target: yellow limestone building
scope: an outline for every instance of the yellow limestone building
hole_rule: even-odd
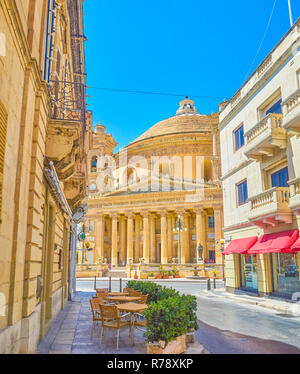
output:
[[[116,154],[112,154],[116,144],[112,136],[107,134],[105,128],[101,124],[90,130],[91,145],[88,156],[89,187],[87,236],[94,254],[89,263],[107,263],[115,267],[141,263],[154,265],[176,263],[185,266],[199,262],[201,258],[208,263],[223,263],[220,251],[220,240],[223,236],[223,220],[222,191],[220,181],[220,166],[218,125],[219,121],[218,114],[206,115],[199,114],[192,100],[187,98],[180,102],[180,106],[175,115],[156,124]],[[174,231],[178,225],[178,216],[180,216],[182,231]]]
[[[76,267],[76,224],[74,217],[86,195],[86,155],[84,142],[85,124],[92,116],[85,112],[85,68],[82,0],[0,0],[0,6],[0,353],[34,353],[39,340],[44,337],[56,315],[62,310],[74,291],[74,264]]]

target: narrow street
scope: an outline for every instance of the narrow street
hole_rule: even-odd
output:
[[[213,353],[248,354],[289,353],[300,354],[300,318],[291,316],[284,317],[280,316],[278,311],[263,308],[259,306],[246,304],[241,302],[230,299],[225,299],[206,292],[206,284],[203,282],[166,282],[160,281],[159,284],[174,288],[183,293],[191,294],[197,297],[198,303],[198,307],[199,329],[196,334],[197,341],[203,345],[208,352]],[[94,285],[93,280],[78,280],[77,287],[78,291],[93,292]],[[108,281],[97,281],[97,287],[108,287]],[[112,281],[112,289],[117,292],[119,288],[119,281]],[[218,282],[217,287],[222,288],[223,284]]]

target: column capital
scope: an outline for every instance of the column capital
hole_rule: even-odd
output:
[[[113,220],[114,218],[114,220],[119,218],[119,214],[118,213],[114,213],[109,215]]]
[[[140,214],[143,218],[149,218],[150,212],[148,211],[141,211]]]
[[[133,219],[135,215],[134,214],[132,211],[126,211],[125,214],[128,219]]]

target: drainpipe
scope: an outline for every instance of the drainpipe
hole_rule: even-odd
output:
[[[50,1],[52,0],[48,0],[48,4],[47,19],[47,25],[46,38],[45,55],[44,72],[44,80],[46,80],[47,74],[48,50],[48,46],[49,32],[50,14]]]
[[[53,0],[52,13],[51,33],[50,43],[49,54],[48,74],[48,83],[50,82],[51,64],[53,45],[53,40],[54,28],[55,12],[56,4],[56,0]]]

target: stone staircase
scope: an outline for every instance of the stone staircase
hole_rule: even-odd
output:
[[[104,276],[106,277],[119,278],[125,278],[127,277],[126,268],[124,267],[115,267],[108,271],[106,272]]]

